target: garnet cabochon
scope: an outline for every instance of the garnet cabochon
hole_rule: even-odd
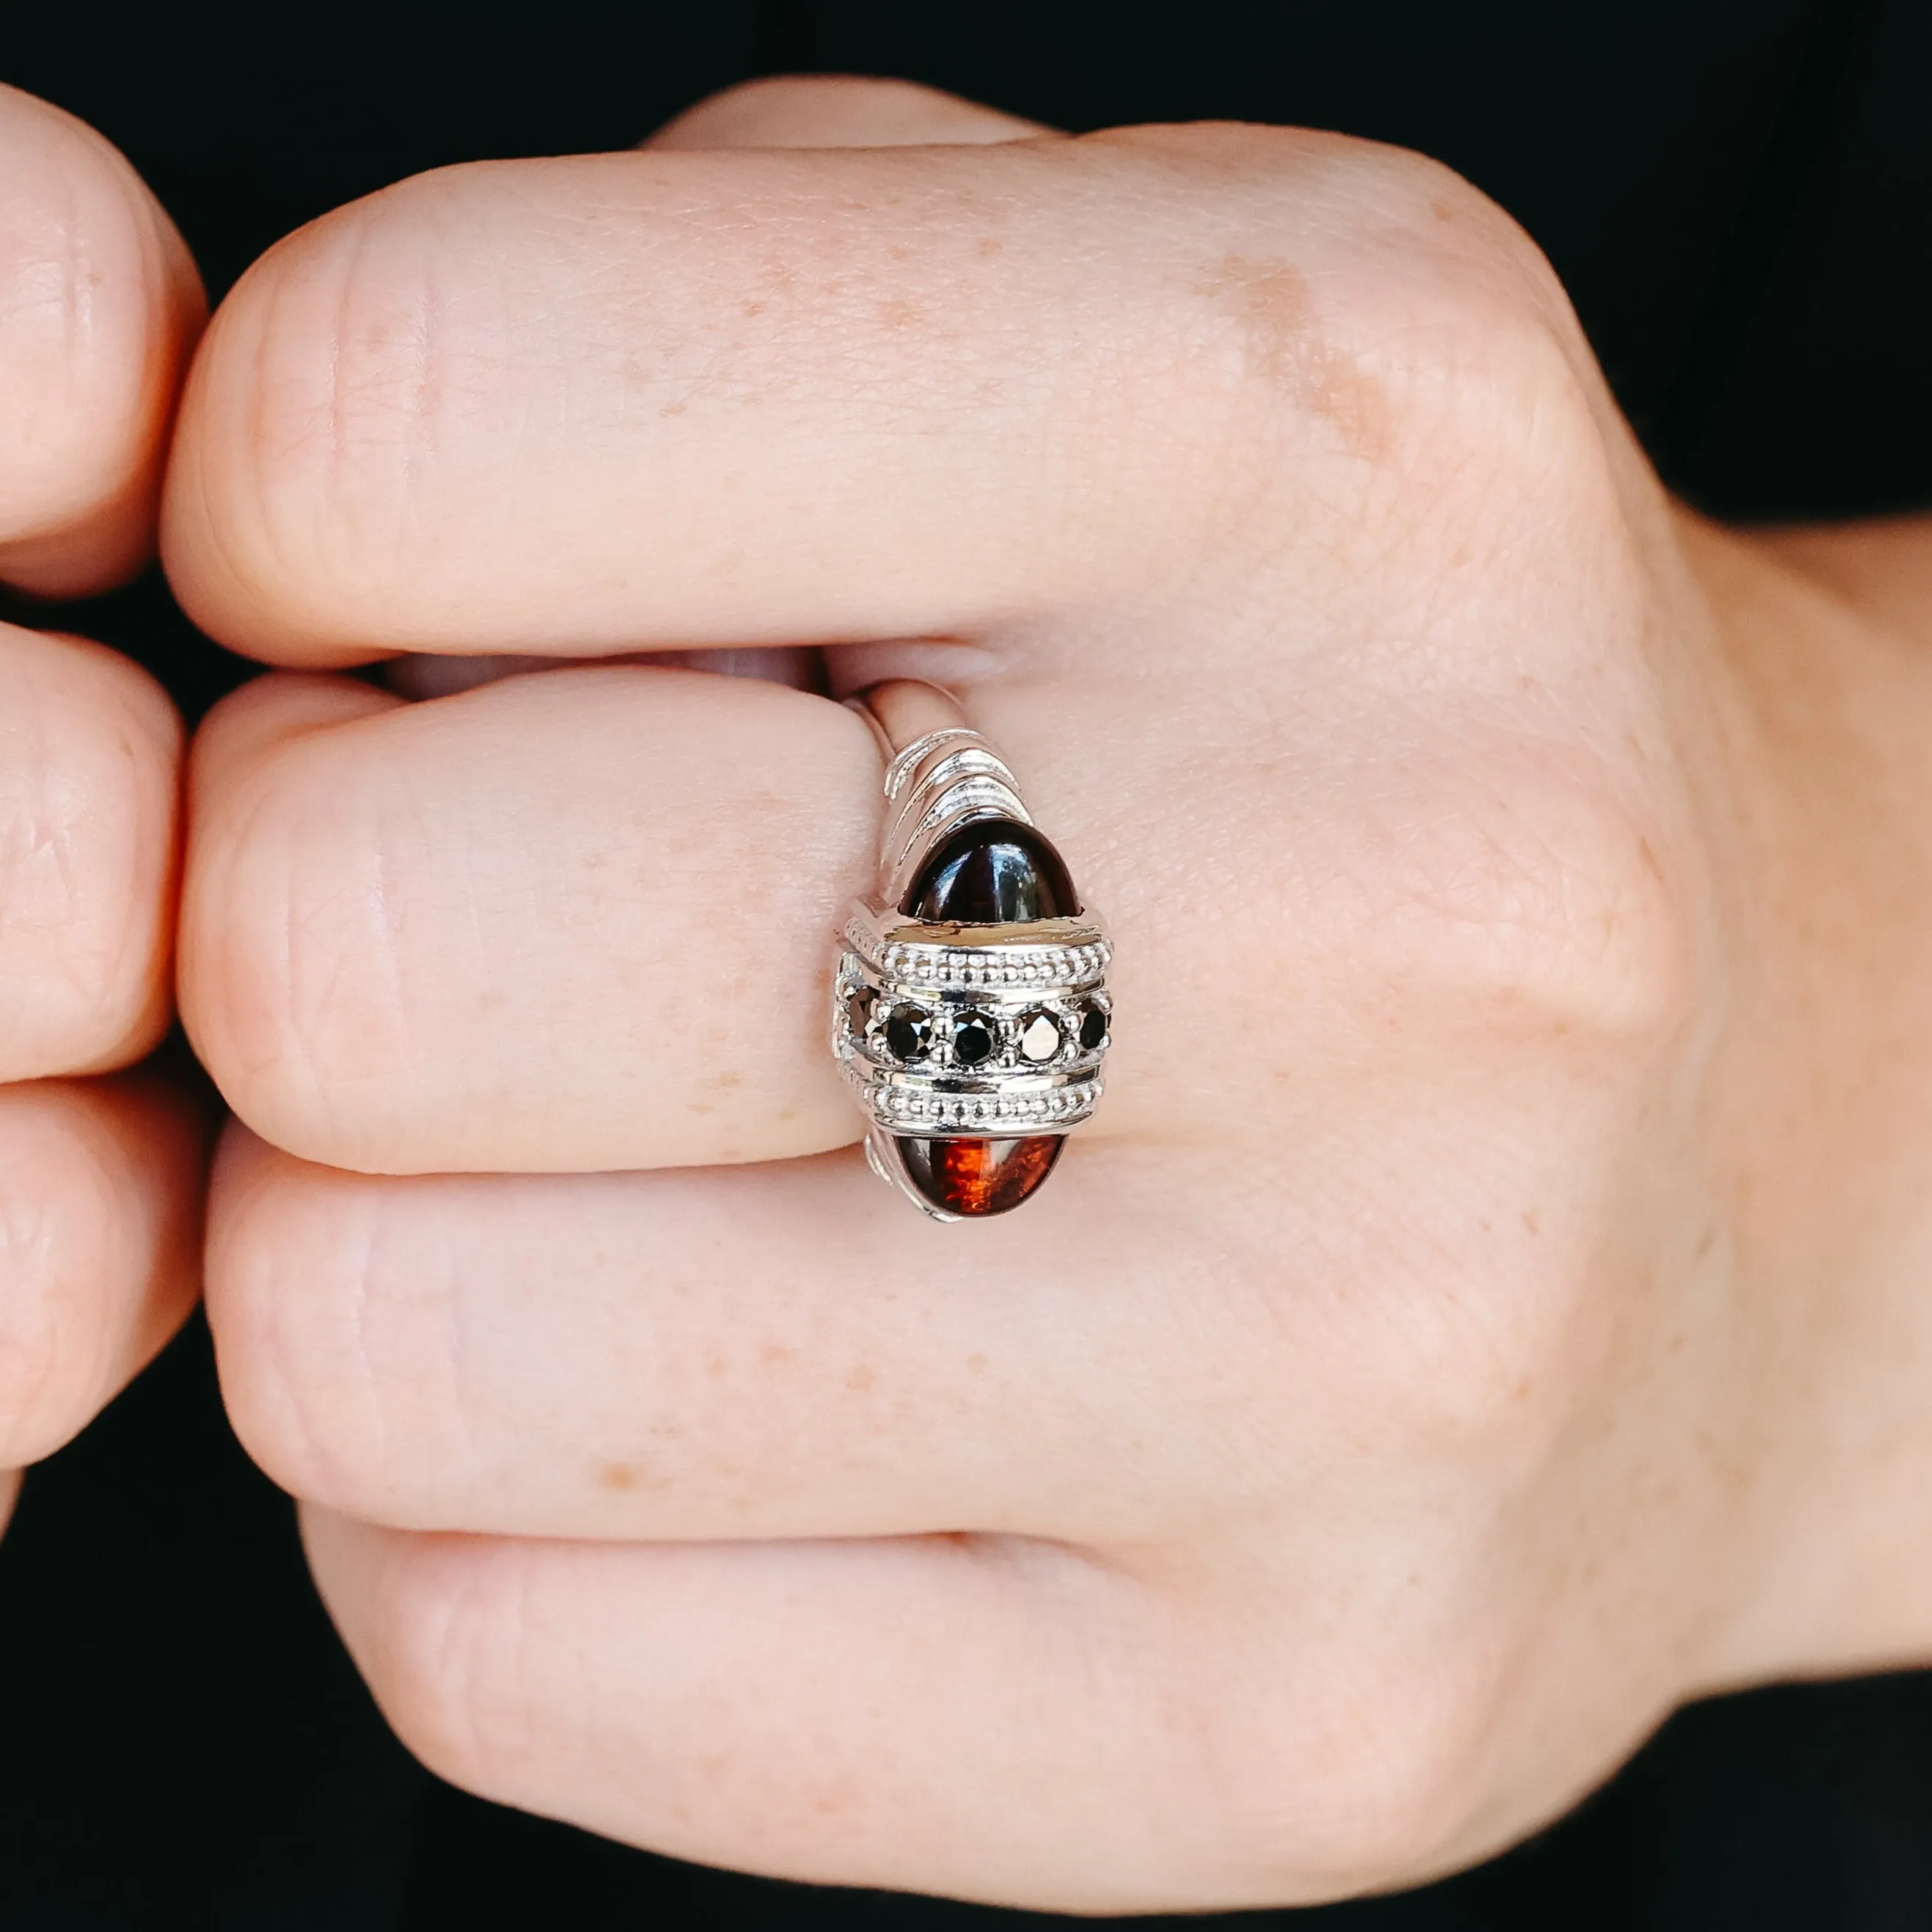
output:
[[[1046,1179],[1064,1146],[1064,1136],[1038,1136],[1012,1138],[897,1137],[908,1175],[925,1197],[948,1212],[965,1217],[982,1218],[1004,1213],[1020,1204]]]
[[[1011,820],[988,819],[969,822],[935,847],[899,904],[902,914],[924,921],[969,923],[1020,923],[1077,915],[1081,910],[1066,863],[1050,841],[1035,827]]]
[[[946,838],[934,850],[900,904],[902,914],[928,922],[1018,923],[1077,915],[1080,908],[1066,864],[1050,841],[1035,828],[1011,820],[990,819],[971,822]],[[928,1200],[952,1215],[984,1219],[1020,1205],[1046,1180],[1064,1150],[1064,1136],[998,1138],[896,1136],[908,1178]]]

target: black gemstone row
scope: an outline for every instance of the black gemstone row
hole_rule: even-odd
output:
[[[1045,1069],[1066,1058],[1070,1042],[1082,1052],[1096,1052],[1108,1043],[1110,1017],[1106,1006],[1098,999],[1084,1000],[1069,1016],[1038,1007],[1009,1018],[976,1010],[936,1010],[905,1001],[888,1004],[866,988],[852,989],[845,1000],[845,1016],[852,1034],[904,1065],[920,1065],[940,1056],[967,1069],[1003,1060],[1016,1067]]]

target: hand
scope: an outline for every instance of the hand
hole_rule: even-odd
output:
[[[179,595],[216,636],[285,668],[229,700],[199,742],[184,922],[184,1015],[238,1116],[212,1197],[210,1310],[235,1422],[266,1468],[301,1497],[320,1585],[401,1736],[443,1774],[496,1798],[681,1855],[793,1875],[1097,1911],[1290,1902],[1407,1882],[1476,1858],[1568,1806],[1676,1702],[1713,1686],[1916,1652],[1932,1625],[1917,1514],[1931,1313],[1918,1286],[1932,1169],[1927,663],[1764,551],[1672,511],[1612,406],[1548,268],[1504,217],[1438,166],[1338,137],[1229,127],[1040,139],[928,96],[935,132],[992,144],[872,152],[668,152],[452,169],[371,197],[284,242],[230,298],[196,365],[168,488],[164,551]],[[852,716],[800,690],[632,664],[543,671],[421,704],[326,672],[396,652],[555,655],[821,645],[843,687],[899,673],[949,683],[1013,764],[1118,945],[1108,1097],[1036,1202],[986,1226],[926,1226],[868,1176],[822,1035],[830,930],[872,872],[878,764]],[[908,134],[906,90],[800,82],[725,97],[674,130],[678,145]]]
[[[168,1025],[182,730],[165,694],[135,665],[85,640],[0,624],[0,1522],[13,1504],[20,1469],[71,1436],[164,1341],[190,1306],[197,1283],[202,1130],[193,1103],[144,1075],[101,1078],[146,1054]],[[109,587],[151,552],[164,430],[203,308],[199,281],[178,236],[122,159],[94,133],[44,103],[0,89],[0,579],[31,592],[70,597]]]

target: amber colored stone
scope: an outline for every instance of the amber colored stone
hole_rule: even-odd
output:
[[[896,1137],[910,1178],[927,1199],[955,1215],[982,1218],[1005,1213],[1022,1204],[1046,1179],[1065,1144],[1064,1136],[1038,1136],[1012,1138]]]
[[[1050,841],[1035,828],[1010,819],[984,819],[967,824],[936,846],[899,905],[901,914],[922,920],[980,923],[1020,922],[1077,915],[1080,908],[1066,864]]]

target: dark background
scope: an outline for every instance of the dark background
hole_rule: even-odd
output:
[[[183,228],[215,296],[271,241],[328,208],[422,168],[472,158],[622,148],[702,94],[757,73],[812,69],[905,75],[1071,129],[1142,120],[1231,117],[1332,127],[1420,148],[1454,164],[1525,222],[1561,271],[1622,400],[1672,485],[1718,514],[1779,519],[1932,506],[1932,361],[1924,352],[1932,224],[1932,0],[1286,0],[1172,4],[780,0],[526,6],[76,4],[70,0],[0,0],[0,76],[91,120],[130,155]],[[679,1866],[467,1798],[415,1766],[375,1714],[306,1582],[288,1504],[245,1462],[222,1418],[199,1322],[92,1429],[33,1474],[0,1558],[0,1928],[7,1932],[172,1927],[304,1932],[453,1927],[962,1928],[1044,1921],[884,1895],[818,1892]],[[1932,1928],[1932,1678],[1911,1676],[1732,1697],[1684,1712],[1608,1789],[1552,1832],[1475,1873],[1400,1898],[1238,1920],[1332,1932],[1437,1932],[1437,1928]],[[193,633],[153,578],[90,605],[10,614],[90,630],[153,665],[194,716],[248,669]]]

